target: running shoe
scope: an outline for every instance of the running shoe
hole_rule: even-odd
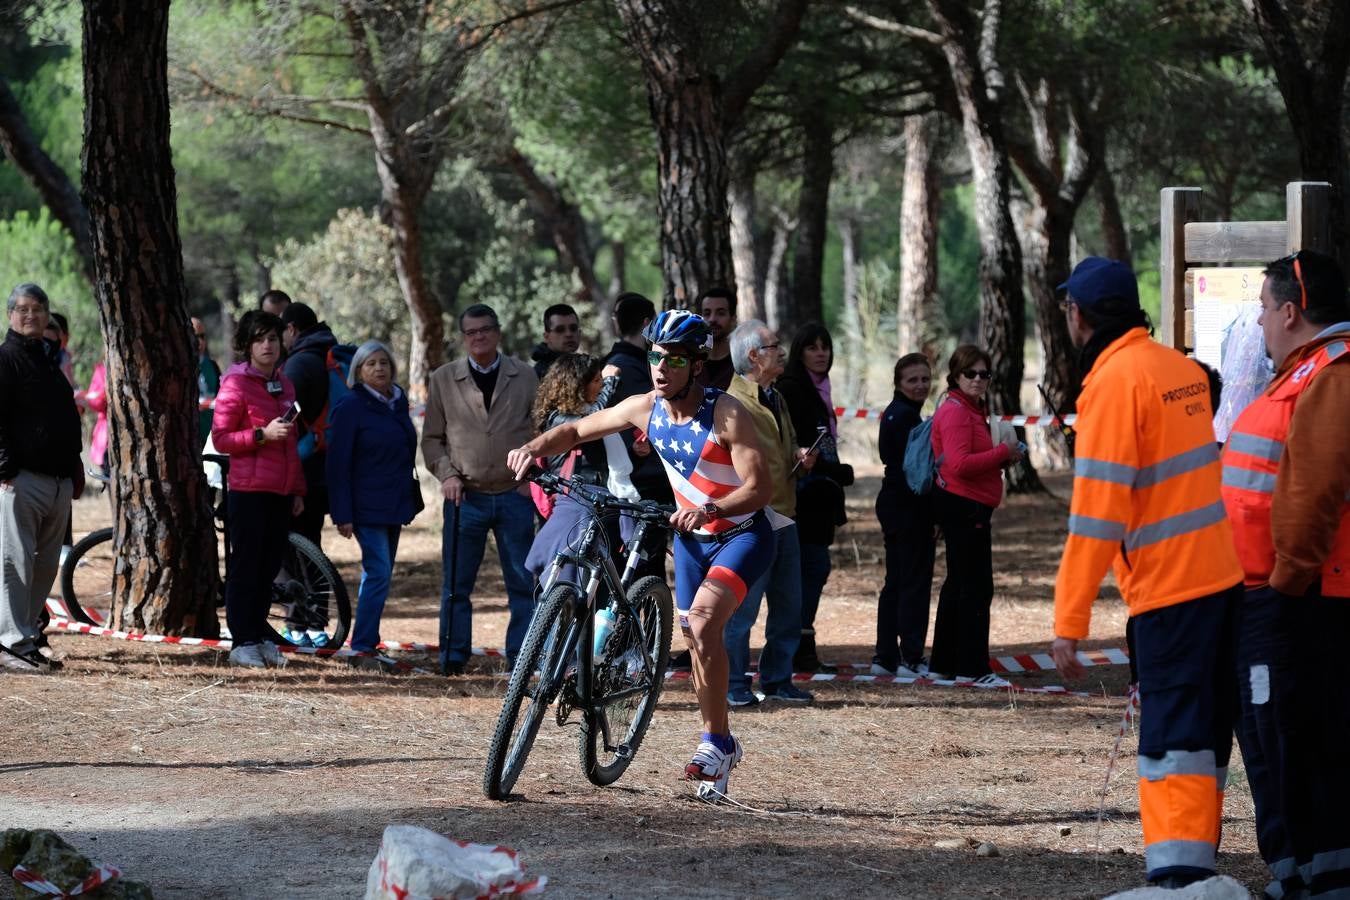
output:
[[[326,632],[316,629],[310,629],[305,632],[304,636],[306,643],[302,646],[310,646],[320,649],[325,648],[329,643],[329,638]]]
[[[928,660],[925,656],[916,661],[907,663],[903,662],[897,667],[897,674],[902,677],[926,678],[931,677],[930,673]]]
[[[257,646],[261,657],[265,664],[277,668],[282,668],[286,666],[287,662],[280,652],[276,643],[269,641],[265,641]]]
[[[994,673],[990,673],[972,681],[974,687],[1002,689],[1012,687],[1011,682]]]
[[[259,644],[245,644],[233,648],[228,656],[230,665],[254,668],[266,668]]]
[[[885,666],[878,662],[874,661],[871,665],[870,670],[870,674],[874,676],[884,676],[895,677],[897,674],[897,670]]]
[[[730,753],[722,752],[714,743],[707,741],[700,742],[691,761],[685,768],[685,779],[697,782],[697,796],[706,802],[715,803],[726,797],[730,773],[743,757],[743,748],[739,740],[733,736],[734,750]]]
[[[729,691],[727,698],[728,705],[732,707],[749,707],[757,705],[761,702],[761,697],[755,692],[748,688],[742,687]]]
[[[765,689],[764,696],[765,700],[777,700],[795,703],[806,703],[813,702],[815,698],[811,692],[797,687],[790,682]]]

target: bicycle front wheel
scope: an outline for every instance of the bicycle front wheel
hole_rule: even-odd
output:
[[[116,559],[113,549],[113,529],[109,527],[89,533],[72,547],[61,566],[60,577],[62,598],[72,619],[91,625],[103,625],[103,621],[96,621],[87,610],[107,610],[111,608],[114,572]]]
[[[303,633],[314,646],[340,648],[346,639],[351,623],[351,606],[346,587],[332,563],[317,545],[301,535],[291,531],[282,564],[273,583],[273,601],[269,625],[278,643],[294,643],[282,632]]]
[[[520,774],[548,708],[559,691],[563,680],[561,656],[574,641],[570,633],[581,624],[574,615],[581,599],[576,588],[569,584],[560,584],[551,589],[537,607],[528,632],[515,662],[490,746],[484,776],[484,792],[489,799],[504,800],[509,795]]]
[[[649,725],[663,687],[672,636],[673,604],[669,588],[660,577],[648,576],[637,581],[627,592],[628,609],[621,606],[614,630],[594,664],[594,710],[584,714],[579,740],[582,770],[590,782],[600,787],[614,783],[625,771],[635,755]]]

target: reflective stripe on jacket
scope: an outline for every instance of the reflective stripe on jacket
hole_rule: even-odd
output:
[[[1196,363],[1150,339],[1144,328],[1133,329],[1107,347],[1085,378],[1078,405],[1075,475],[1067,539],[1055,587],[1055,634],[1079,640],[1088,635],[1091,607],[1108,568],[1113,568],[1118,585],[1132,615],[1214,593],[1238,583],[1242,576],[1221,497],[1219,455],[1215,444],[1207,376]]]
[[[1326,367],[1350,353],[1344,336],[1319,345],[1304,357],[1287,366],[1262,395],[1250,404],[1236,420],[1223,454],[1223,498],[1233,529],[1246,587],[1258,587],[1269,582],[1277,561],[1271,514],[1280,470],[1291,463],[1285,441],[1300,397]],[[1350,598],[1350,496],[1342,496],[1340,521],[1321,571],[1323,595]]]

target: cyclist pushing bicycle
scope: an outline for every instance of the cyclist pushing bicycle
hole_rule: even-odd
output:
[[[747,413],[732,396],[699,386],[697,377],[711,341],[706,321],[685,310],[663,311],[642,334],[652,345],[647,355],[655,390],[631,397],[615,406],[552,429],[507,455],[507,465],[522,479],[537,456],[557,456],[582,443],[635,427],[644,430],[663,463],[678,505],[669,519],[674,530],[675,595],[681,629],[691,652],[693,682],[703,722],[703,735],[683,775],[699,784],[699,797],[715,800],[726,794],[729,774],[742,757],[742,745],[730,732],[727,701],[728,661],[722,634],[724,626],[751,586],[771,565],[774,543],[768,505],[773,495],[768,466]]]

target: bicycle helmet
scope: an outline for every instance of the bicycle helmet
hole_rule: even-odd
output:
[[[683,346],[693,354],[704,354],[712,345],[711,333],[706,320],[691,311],[680,309],[662,311],[645,329],[642,336],[654,345],[669,346]]]

